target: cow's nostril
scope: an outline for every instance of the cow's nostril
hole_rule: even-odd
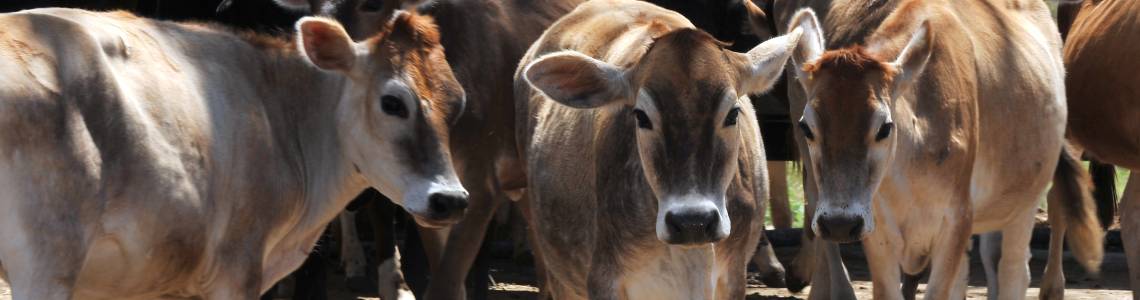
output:
[[[855,224],[852,228],[849,234],[852,237],[860,237],[862,233],[864,225],[864,223],[863,218],[856,218],[855,220]]]
[[[440,192],[442,193],[434,193],[429,196],[429,210],[433,219],[448,219],[462,214],[468,205],[468,199],[464,193]]]
[[[827,236],[831,236],[829,227],[827,223],[825,222],[820,222],[820,226],[818,226],[820,230],[819,235],[827,237]]]
[[[669,232],[670,238],[667,242],[679,244],[690,244],[711,242],[719,239],[721,235],[719,232],[719,215],[716,210],[711,209],[709,210],[698,210],[675,212],[671,211],[666,213],[664,221]]]
[[[862,238],[862,233],[864,226],[864,220],[860,217],[836,216],[821,216],[818,221],[819,235],[828,240],[839,242],[853,242]]]

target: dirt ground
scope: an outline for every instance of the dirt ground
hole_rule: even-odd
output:
[[[1102,273],[1099,279],[1089,279],[1069,256],[1066,261],[1066,274],[1068,278],[1066,293],[1066,299],[1129,299],[1131,294],[1127,289],[1127,270],[1124,255],[1120,252],[1108,252],[1102,267]],[[528,268],[518,267],[509,260],[501,259],[491,261],[491,272],[492,288],[489,298],[493,300],[534,299],[538,293],[534,285],[533,272]],[[856,293],[860,299],[870,299],[872,294],[869,274],[860,247],[851,245],[843,248],[844,258],[850,273],[854,280]],[[769,288],[751,280],[747,300],[780,299],[805,299],[810,288],[798,294],[793,294],[782,288]],[[980,259],[975,256],[971,260],[969,299],[984,299],[986,295],[984,275],[981,268]],[[339,274],[330,274],[330,299],[377,299],[375,295],[349,293]],[[1036,299],[1038,294],[1037,287],[1045,264],[1046,250],[1034,250],[1030,265],[1033,279],[1028,295],[1030,299]],[[6,282],[0,281],[0,300],[10,300],[12,293]],[[777,248],[781,260],[790,260],[797,250],[793,248]],[[920,286],[919,292],[922,293],[924,286]]]

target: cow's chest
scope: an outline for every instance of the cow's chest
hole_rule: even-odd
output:
[[[689,249],[676,246],[662,246],[654,251],[646,251],[641,254],[631,254],[631,261],[619,276],[617,281],[622,289],[619,293],[625,295],[627,299],[715,299],[716,279],[722,276],[724,269],[717,266],[712,245]]]

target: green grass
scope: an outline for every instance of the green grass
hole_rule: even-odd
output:
[[[791,209],[793,217],[792,227],[798,228],[802,227],[804,211],[804,203],[802,175],[799,167],[791,162],[784,162],[772,161],[768,163],[787,163],[787,176],[789,205]],[[772,226],[770,210],[766,213],[766,225]]]

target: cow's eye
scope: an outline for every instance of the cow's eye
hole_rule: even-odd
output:
[[[408,118],[408,111],[403,101],[399,98],[395,96],[389,95],[385,95],[380,98],[381,104],[381,108],[383,112],[389,115],[396,116],[402,118]]]
[[[737,124],[737,120],[739,116],[740,111],[740,107],[733,107],[728,113],[725,118],[723,126],[726,127],[733,126]]]
[[[875,140],[877,141],[881,141],[886,138],[891,134],[893,127],[893,122],[888,122],[883,124],[882,124],[877,133],[876,132]]]
[[[634,109],[633,113],[635,117],[637,122],[637,126],[642,129],[651,130],[653,127],[651,122],[647,114],[643,110],[639,109]]]
[[[810,127],[806,122],[802,121],[800,121],[798,125],[800,127],[801,131],[805,138],[805,139],[810,140],[808,141],[814,140],[814,135]]]

